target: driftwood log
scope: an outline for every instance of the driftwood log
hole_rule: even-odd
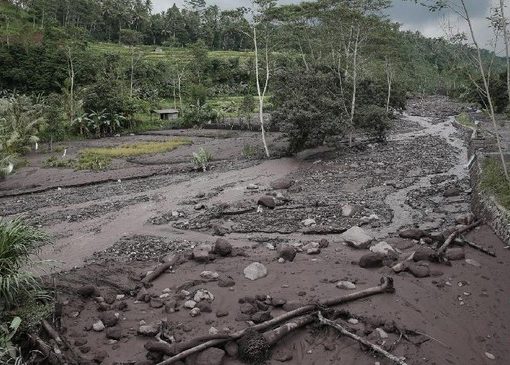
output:
[[[145,287],[146,286],[160,276],[167,270],[178,263],[180,261],[181,257],[180,255],[174,255],[172,258],[167,261],[157,266],[152,273],[148,274],[142,281]]]
[[[288,321],[296,317],[308,314],[318,308],[334,306],[379,294],[386,293],[390,293],[394,292],[393,279],[389,277],[382,277],[380,285],[355,292],[339,297],[332,298],[313,304],[309,304],[283,314],[270,320],[234,333],[227,338],[223,339],[211,339],[196,346],[196,341],[192,340],[182,345],[183,350],[179,353],[157,364],[158,365],[169,365],[186,358],[191,355],[202,351],[208,348],[220,345],[232,340],[238,340],[249,330],[254,330],[260,332],[265,331],[284,322]],[[275,332],[274,336],[278,336]]]
[[[373,351],[385,357],[390,360],[396,364],[401,365],[408,365],[405,361],[390,353],[385,350],[379,346],[371,343],[371,342],[349,331],[338,323],[327,319],[322,316],[321,311],[318,314],[319,321],[324,324],[332,327],[339,331],[342,334],[355,340],[356,341],[369,348]]]

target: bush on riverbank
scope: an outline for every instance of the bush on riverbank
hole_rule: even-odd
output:
[[[484,163],[481,182],[482,189],[494,195],[498,202],[507,209],[510,209],[510,186],[506,180],[505,177],[502,166],[500,161],[495,158],[488,158]]]

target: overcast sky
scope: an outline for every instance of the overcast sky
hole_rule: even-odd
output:
[[[448,22],[456,28],[466,31],[465,25],[450,13],[446,12],[432,13],[420,5],[415,5],[414,1],[393,0],[393,6],[388,10],[388,14],[392,20],[401,23],[404,29],[413,30],[417,30],[426,36],[433,37],[445,36],[444,24]],[[475,31],[481,45],[486,48],[490,48],[491,31],[488,26],[488,23],[486,19],[490,12],[491,3],[500,2],[496,0],[466,0],[470,14],[473,20]],[[233,8],[241,6],[250,6],[251,0],[206,0],[208,5],[218,4],[221,8]],[[178,6],[182,6],[184,0],[153,0],[154,10],[158,12],[171,7],[175,2]],[[299,0],[279,0],[278,4],[297,3],[302,2]],[[510,8],[506,13],[510,16]],[[509,4],[510,0],[505,0]]]

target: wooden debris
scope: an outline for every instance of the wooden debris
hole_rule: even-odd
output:
[[[491,256],[496,257],[496,253],[474,242],[468,240],[463,237],[455,238],[455,242],[462,245],[463,244],[467,245],[479,251]]]
[[[349,331],[338,323],[327,319],[322,316],[321,311],[318,314],[319,321],[324,324],[330,326],[334,328],[344,335],[351,338],[365,346],[369,348],[373,351],[385,357],[390,360],[396,364],[401,365],[407,365],[407,363],[403,360],[381,348],[380,346],[373,344],[367,340]]]
[[[331,298],[318,303],[305,305],[297,309],[283,314],[270,320],[234,333],[228,339],[213,339],[193,347],[183,344],[183,348],[187,348],[187,350],[181,352],[176,355],[157,364],[158,365],[169,365],[186,358],[191,355],[202,351],[208,348],[226,343],[230,340],[239,340],[249,329],[261,332],[269,329],[281,323],[289,320],[309,313],[320,307],[327,307],[334,306],[375,295],[385,293],[390,293],[394,292],[393,279],[389,277],[382,277],[380,285],[355,292],[339,297]],[[196,342],[193,338],[191,341]]]
[[[155,268],[153,272],[146,276],[142,281],[142,282],[145,286],[147,285],[156,279],[160,276],[167,270],[176,264],[180,261],[180,255],[174,255],[171,259],[161,264],[157,267]]]
[[[473,229],[481,224],[480,220],[477,221],[469,225],[456,230],[452,233],[450,235],[446,240],[442,246],[437,250],[437,256],[438,258],[442,258],[446,250],[455,239],[461,234],[469,231]]]

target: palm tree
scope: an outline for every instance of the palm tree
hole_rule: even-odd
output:
[[[31,261],[30,255],[38,251],[44,242],[47,242],[48,238],[46,234],[25,224],[19,219],[8,220],[4,218],[0,218],[0,308],[8,308],[18,303],[24,295],[39,289],[39,284],[37,279],[30,272],[23,270]]]

